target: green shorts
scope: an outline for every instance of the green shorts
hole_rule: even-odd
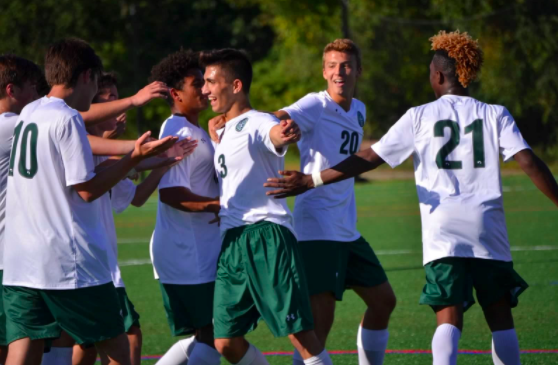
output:
[[[160,283],[164,306],[168,322],[173,336],[179,336],[193,334],[196,330],[212,324],[213,316],[213,303],[215,283],[210,281],[209,283],[186,285],[168,284]]]
[[[43,339],[55,339],[61,336],[61,330],[65,331],[79,344],[90,344],[116,337],[125,332],[121,310],[116,289],[112,283],[79,289],[63,290],[46,290],[15,286],[3,286],[3,296],[6,319],[7,342],[10,343],[19,339],[28,337],[32,340]]]
[[[473,296],[474,287],[479,303],[483,308],[492,304],[505,296],[509,297],[512,308],[518,305],[518,296],[529,286],[513,268],[513,263],[486,259],[451,257],[446,257],[431,262],[425,265],[426,283],[420,298],[420,304],[426,304],[432,306],[443,306],[463,304],[464,312],[476,302]]]
[[[262,221],[255,224],[229,229],[226,233],[219,256],[215,286],[214,315],[214,330],[215,338],[228,338],[242,336],[256,328],[259,319],[263,318],[274,336],[280,337],[306,330],[313,330],[313,322],[303,265],[299,253],[296,239],[289,229],[278,224]]]
[[[123,318],[125,331],[128,332],[132,326],[140,327],[139,319],[140,317],[138,313],[137,313],[133,304],[130,300],[124,287],[118,287],[116,289],[121,310],[122,310],[122,316]]]
[[[313,241],[301,241],[298,246],[304,262],[310,295],[314,295],[326,292],[332,292],[337,300],[341,302],[345,290],[354,286],[373,287],[382,284],[388,280],[384,270],[374,252],[366,240],[362,236],[354,242],[348,242],[317,240]]]
[[[2,283],[3,277],[3,270],[0,270],[0,346],[7,346],[8,344],[6,337],[6,317],[4,309],[3,300],[3,287]]]

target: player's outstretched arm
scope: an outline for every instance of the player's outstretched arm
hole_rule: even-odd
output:
[[[538,189],[542,192],[558,207],[558,185],[554,177],[546,164],[528,148],[515,154],[514,158],[522,169],[530,178]]]
[[[147,177],[144,181],[137,186],[134,196],[131,202],[132,205],[136,207],[142,207],[148,199],[153,193],[157,188],[161,179],[170,168],[172,165],[167,166],[159,168],[153,170]]]
[[[198,140],[193,140],[189,137],[178,142],[165,152],[163,155],[151,157],[140,162],[134,169],[139,172],[150,170],[154,170],[162,167],[166,167],[174,164],[192,154],[198,145]]]
[[[214,198],[206,197],[195,194],[185,187],[175,186],[177,187],[164,188],[159,191],[159,195],[161,202],[181,211],[188,212],[208,212],[219,213],[220,208],[219,198]]]
[[[270,138],[275,148],[280,149],[290,144],[295,143],[299,141],[301,137],[301,132],[299,126],[293,120],[287,119],[289,120],[283,120],[277,125],[271,128],[270,133]]]
[[[354,177],[365,172],[372,170],[384,163],[384,160],[380,158],[372,148],[370,148],[359,152],[349,157],[333,167],[322,171],[315,176],[311,175],[306,175],[297,171],[280,171],[281,175],[286,176],[283,178],[269,178],[267,183],[264,183],[264,187],[273,188],[279,188],[268,192],[265,194],[274,196],[278,199],[301,194],[315,187],[324,184],[330,184]]]
[[[146,86],[133,96],[109,102],[92,104],[90,108],[87,112],[80,112],[87,127],[110,119],[118,117],[126,111],[135,107],[139,107],[156,98],[166,98],[168,95],[168,88],[166,84],[156,81]]]
[[[121,159],[117,162],[97,173],[93,178],[86,182],[74,185],[73,186],[79,195],[87,202],[92,202],[104,194],[108,191],[121,180],[127,176],[128,172],[143,160],[152,156],[158,155],[166,151],[176,143],[178,137],[167,137],[160,140],[145,142],[150,137],[150,132],[147,132],[135,142],[134,150]]]

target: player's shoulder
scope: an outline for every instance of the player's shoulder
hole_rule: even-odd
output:
[[[164,121],[161,127],[160,132],[160,138],[168,136],[188,137],[195,134],[195,126],[190,123],[186,118],[181,116],[172,115]]]
[[[253,110],[246,114],[247,123],[249,120],[251,124],[255,124],[256,125],[260,123],[270,123],[268,122],[278,123],[279,119],[274,115],[270,113],[263,112],[255,110]]]

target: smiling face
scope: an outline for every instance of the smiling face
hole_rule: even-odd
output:
[[[94,103],[103,103],[118,100],[119,96],[118,91],[115,85],[111,85],[100,90],[97,94],[94,99]],[[95,126],[98,130],[103,131],[110,131],[116,128],[117,118],[113,118]]]
[[[199,113],[206,109],[208,105],[208,97],[201,92],[204,85],[204,78],[201,69],[192,69],[187,72],[187,76],[184,78],[182,88],[178,89],[171,88],[171,95],[173,99],[174,107],[181,114]]]
[[[358,67],[356,56],[348,53],[333,50],[328,52],[324,55],[323,70],[323,76],[328,84],[327,90],[330,95],[338,95],[347,98],[352,98],[356,86],[356,82],[362,71]]]
[[[225,113],[229,111],[236,100],[235,84],[237,84],[239,80],[229,80],[223,68],[218,65],[208,65],[206,69],[204,77],[205,79],[205,83],[202,90],[203,94],[208,98],[213,111],[217,113]]]

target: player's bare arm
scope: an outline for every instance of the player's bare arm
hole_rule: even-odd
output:
[[[385,162],[371,148],[359,152],[353,155],[331,168],[321,171],[320,176],[323,185],[330,184],[354,177],[365,172],[373,170]],[[264,187],[280,189],[270,191],[265,194],[272,195],[279,199],[291,196],[299,195],[307,191],[316,187],[313,176],[304,174],[298,171],[280,171],[279,173],[286,177],[282,178],[269,178]]]
[[[116,139],[123,134],[126,130],[126,126],[127,118],[125,113],[122,114],[116,118],[116,126],[113,130],[107,131],[104,132],[102,136],[103,138],[112,139]]]
[[[521,168],[529,177],[538,189],[543,193],[558,207],[558,185],[554,177],[546,164],[528,148],[515,154],[514,158],[518,163]]]
[[[135,140],[116,140],[108,139],[89,134],[87,137],[89,141],[92,151],[94,155],[104,156],[123,155],[128,153],[133,150],[136,142]]]
[[[290,144],[295,143],[299,141],[301,137],[301,133],[300,129],[295,121],[290,120],[284,120],[270,130],[270,138],[274,146],[279,149],[284,147]]]
[[[147,177],[143,182],[137,185],[135,193],[133,198],[131,204],[136,207],[142,207],[145,203],[157,188],[161,179],[170,168],[175,164],[179,162],[158,168],[153,170]]]
[[[152,100],[156,98],[166,98],[168,95],[168,87],[164,83],[156,81],[146,86],[133,96],[109,102],[97,104],[92,104],[89,110],[85,112],[80,112],[87,127],[119,116],[128,110],[136,107],[140,107]]]
[[[198,145],[198,140],[193,140],[189,137],[178,142],[171,147],[160,156],[151,157],[140,162],[134,169],[139,172],[148,170],[152,170],[173,165],[192,154]]]
[[[209,212],[218,213],[220,209],[219,197],[210,198],[195,194],[185,187],[176,187],[164,188],[159,191],[160,201],[178,210],[186,212]]]
[[[136,141],[133,151],[129,153],[115,164],[101,171],[88,181],[83,183],[73,185],[74,188],[82,198],[87,202],[92,202],[108,191],[121,180],[125,178],[131,169],[138,165],[141,161],[147,158],[158,155],[172,147],[177,141],[177,137],[167,137],[160,140],[145,142],[150,135],[150,131],[146,133]]]

